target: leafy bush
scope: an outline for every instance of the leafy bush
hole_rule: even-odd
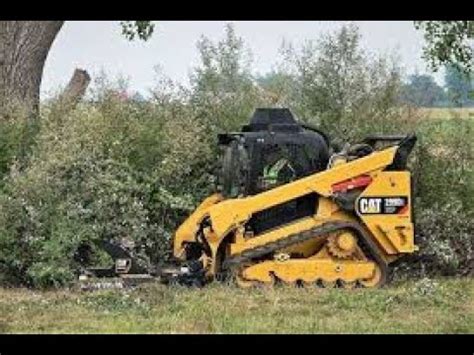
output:
[[[433,256],[432,261],[440,272],[453,275],[458,274],[472,274],[474,270],[474,241],[473,237],[474,233],[474,215],[473,211],[466,211],[459,202],[442,206],[435,206],[431,209],[424,210],[420,215],[419,221],[420,237],[420,248],[422,248],[422,255]]]
[[[57,285],[70,282],[84,262],[76,259],[78,249],[86,244],[92,248],[104,240],[129,240],[152,259],[165,258],[170,250],[171,234],[177,224],[207,192],[210,182],[205,173],[211,151],[202,125],[194,119],[193,112],[182,105],[178,110],[171,103],[165,110],[151,103],[143,105],[131,100],[124,100],[102,89],[101,96],[94,97],[92,102],[86,102],[65,116],[55,114],[62,111],[45,109],[41,121],[41,129],[37,136],[35,149],[30,156],[28,166],[23,169],[12,167],[0,201],[0,260],[23,282],[37,286]]]
[[[80,108],[68,117],[43,117],[43,127],[37,138],[37,147],[30,159],[29,165],[22,171],[11,170],[10,180],[6,186],[2,202],[1,219],[1,259],[34,284],[49,281],[54,283],[57,278],[66,281],[72,277],[71,269],[74,263],[74,254],[81,243],[98,241],[102,238],[143,237],[150,234],[150,227],[146,223],[146,212],[143,207],[142,189],[130,167],[125,163],[113,159],[115,151],[107,143],[113,143],[106,138],[117,138],[111,131],[120,127],[109,125],[107,117],[100,114],[97,110]],[[65,268],[66,272],[60,272],[61,268]]]
[[[406,115],[398,109],[397,101],[399,94],[401,73],[394,60],[382,56],[376,57],[362,48],[360,44],[361,37],[356,25],[341,26],[339,31],[326,35],[315,41],[307,41],[299,50],[287,43],[282,50],[285,65],[282,66],[274,81],[277,88],[282,86],[282,80],[287,82],[283,103],[290,106],[301,118],[318,125],[330,135],[332,139],[341,142],[361,140],[366,134],[381,133],[388,133],[402,129],[400,119]]]
[[[418,198],[418,205],[421,209],[430,208],[435,204],[440,204],[456,202],[460,202],[464,210],[474,211],[474,145],[472,141],[472,136],[474,129],[474,121],[467,119],[455,118],[455,119],[425,122],[418,128],[419,139],[415,153],[416,162],[413,167],[415,178],[415,191]]]
[[[466,211],[459,202],[458,203],[434,205],[430,208],[418,210],[416,224],[416,242],[420,249],[419,251],[408,258],[397,268],[403,270],[402,274],[406,271],[413,276],[417,275],[422,277],[427,276],[441,275],[445,276],[464,275],[472,275],[474,271],[474,261],[473,257],[474,249],[474,240],[472,236],[474,233],[474,215],[473,211]]]
[[[3,186],[3,182],[4,178],[8,173],[12,164],[15,162],[18,168],[26,163],[27,156],[31,149],[34,137],[38,127],[37,120],[27,114],[27,110],[19,104],[3,107],[0,111],[0,187]]]

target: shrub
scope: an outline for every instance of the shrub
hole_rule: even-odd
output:
[[[285,101],[301,118],[318,125],[331,136],[333,140],[341,142],[355,142],[368,134],[381,133],[390,133],[405,128],[400,126],[404,113],[399,111],[398,100],[401,73],[394,60],[381,56],[375,57],[361,47],[359,30],[355,25],[341,26],[339,31],[326,35],[315,41],[309,41],[297,50],[290,44],[283,47],[284,64],[275,81],[281,86],[281,80],[286,79],[288,90]]]
[[[38,120],[28,115],[27,109],[18,103],[17,105],[10,105],[6,107],[2,107],[0,111],[0,189],[3,185],[4,179],[8,173],[12,164],[15,162],[18,168],[26,164],[27,157],[32,147],[34,137],[38,127]]]
[[[435,205],[430,208],[420,210],[417,217],[416,235],[419,252],[412,256],[405,264],[413,274],[426,275],[441,275],[445,276],[464,275],[472,275],[474,271],[474,240],[472,237],[474,233],[474,212],[463,209],[462,204],[458,202]]]
[[[418,132],[419,140],[415,151],[416,159],[413,169],[415,176],[415,191],[418,199],[417,206],[421,209],[430,208],[435,204],[442,204],[460,201],[464,210],[474,211],[474,145],[472,141],[474,122],[468,119],[457,118],[435,121],[426,121],[419,125]]]

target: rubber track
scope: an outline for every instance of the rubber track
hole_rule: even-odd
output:
[[[370,255],[381,268],[382,278],[380,285],[383,285],[386,281],[388,273],[388,264],[380,257],[377,247],[360,225],[354,222],[344,221],[335,221],[331,222],[327,222],[317,227],[301,232],[292,234],[279,240],[260,246],[246,250],[241,253],[230,257],[225,260],[222,265],[224,269],[229,269],[240,265],[243,263],[252,261],[252,259],[259,258],[276,251],[311,239],[317,237],[322,237],[328,234],[339,230],[348,229],[354,229],[361,238],[359,238],[364,244],[370,253]]]

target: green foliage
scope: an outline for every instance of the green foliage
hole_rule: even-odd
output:
[[[386,58],[372,56],[361,47],[359,29],[353,25],[342,27],[339,31],[325,36],[316,42],[308,41],[299,51],[288,45],[282,49],[287,65],[286,73],[292,74],[289,98],[286,103],[294,109],[301,118],[317,124],[335,140],[344,141],[353,141],[358,140],[368,133],[387,133],[400,129],[399,111],[393,109],[397,100],[400,83],[399,69]],[[374,127],[378,128],[378,132],[374,132]]]
[[[421,271],[426,274],[459,275],[472,275],[474,268],[474,262],[472,258],[474,251],[474,241],[472,237],[474,233],[474,212],[463,207],[461,203],[457,202],[445,203],[434,204],[430,207],[419,211],[417,222],[417,226],[420,231],[418,237],[418,242],[421,252],[414,258],[419,262],[411,264],[412,269]]]
[[[269,103],[275,106],[281,106],[285,102],[289,102],[289,95],[294,92],[296,83],[293,75],[284,69],[280,68],[280,70],[273,70],[268,73],[256,77],[256,81],[263,90]]]
[[[472,136],[474,128],[474,122],[468,119],[455,118],[431,122],[426,122],[418,127],[419,137],[415,153],[415,163],[413,167],[416,185],[416,193],[419,198],[420,208],[429,208],[438,203],[461,203],[465,210],[474,210],[474,145],[472,141]]]
[[[472,261],[474,227],[472,223],[474,210],[474,145],[472,141],[474,122],[469,119],[453,118],[448,120],[426,121],[419,125],[417,129],[419,139],[411,160],[411,166],[414,182],[417,241],[421,250],[406,261],[406,265],[412,274],[441,274],[445,275],[468,274],[474,272],[474,265]]]
[[[137,245],[138,250],[145,249],[148,256],[164,258],[170,249],[170,237],[177,224],[203,196],[206,181],[198,183],[210,146],[202,141],[202,128],[192,125],[192,113],[183,108],[179,111],[167,110],[151,104],[143,106],[132,101],[123,101],[110,93],[102,93],[98,102],[83,104],[66,116],[56,116],[45,108],[34,152],[30,156],[28,165],[24,170],[11,169],[0,203],[0,260],[25,282],[38,286],[59,284],[70,281],[80,266],[75,257],[78,248],[85,244],[93,245],[105,240],[129,240]]]
[[[197,45],[200,55],[200,64],[191,76],[191,83],[193,88],[190,99],[197,112],[198,116],[204,118],[210,134],[214,136],[218,131],[237,129],[245,122],[252,113],[255,107],[263,103],[259,90],[250,71],[251,59],[249,51],[245,48],[243,40],[235,34],[233,25],[226,25],[224,38],[216,43],[205,37],[201,38]]]
[[[154,23],[151,21],[121,21],[120,24],[122,28],[122,33],[128,40],[132,41],[137,37],[142,40],[146,41],[152,36],[154,29]]]
[[[31,118],[26,108],[21,105],[6,105],[0,111],[0,187],[3,186],[4,178],[8,173],[12,164],[16,164],[17,168],[19,168],[26,163],[27,156],[31,149],[33,144],[34,137],[38,127],[37,121]]]
[[[196,68],[191,80],[195,86],[196,94],[204,94],[208,93],[217,94],[233,93],[238,91],[251,85],[250,62],[249,52],[245,49],[243,39],[236,36],[234,28],[230,23],[225,27],[225,38],[215,43],[203,36],[197,44],[201,59],[201,65]]]
[[[457,106],[470,106],[474,105],[474,99],[471,97],[474,92],[474,78],[460,70],[457,66],[452,65],[448,65],[445,69],[445,84],[447,91],[447,95],[450,100]]]
[[[436,83],[431,75],[426,75],[414,74],[409,77],[409,82],[402,87],[401,94],[401,102],[419,107],[435,107],[443,104],[446,99],[445,90]]]
[[[458,66],[462,71],[467,73],[472,71],[473,67],[474,54],[474,50],[471,42],[474,37],[474,21],[415,21],[415,28],[423,31],[424,36],[426,43],[424,49],[424,57],[428,62],[433,70],[438,70],[442,65],[452,64]]]

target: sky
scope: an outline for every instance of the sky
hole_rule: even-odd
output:
[[[67,84],[75,68],[86,69],[94,79],[103,69],[112,79],[121,76],[127,78],[132,91],[137,91],[145,95],[156,82],[157,76],[154,68],[159,65],[163,73],[172,80],[189,86],[189,73],[199,62],[199,58],[196,43],[202,35],[214,40],[223,39],[225,23],[233,22],[237,35],[243,38],[246,45],[252,52],[254,72],[262,74],[269,71],[277,64],[278,52],[283,40],[292,42],[296,47],[309,39],[316,39],[325,33],[336,30],[347,21],[182,21],[156,21],[154,36],[146,42],[138,40],[130,42],[124,38],[118,21],[67,21],[56,38],[46,61],[41,89],[42,97],[46,97]],[[385,54],[397,53],[402,68],[406,74],[430,72],[422,58],[423,35],[414,29],[412,21],[352,21],[359,27],[362,37],[362,46],[371,52]],[[442,73],[436,73],[434,77],[438,83],[443,84]]]

